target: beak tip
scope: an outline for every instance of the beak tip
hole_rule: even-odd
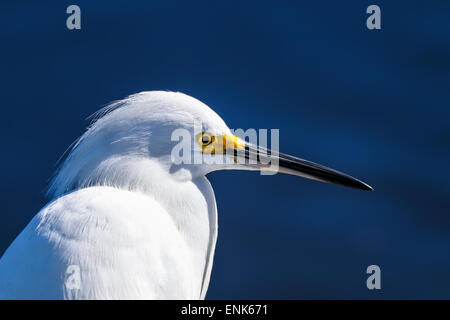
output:
[[[374,188],[367,184],[361,181],[359,181],[360,183],[359,188],[366,191],[374,191]]]

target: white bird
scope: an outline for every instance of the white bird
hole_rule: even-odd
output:
[[[0,299],[203,299],[208,289],[217,235],[217,212],[214,192],[205,175],[214,170],[229,169],[270,170],[260,159],[265,158],[279,161],[279,171],[318,180],[371,190],[368,185],[349,176],[298,158],[276,153],[258,154],[257,163],[250,164],[250,156],[258,153],[256,147],[233,135],[222,119],[202,102],[181,93],[151,91],[132,95],[99,111],[87,131],[78,139],[52,180],[48,193],[53,199],[36,215],[5,252],[0,261]],[[173,134],[179,128],[191,133],[191,155],[206,154],[217,160],[232,159],[215,163],[174,163],[172,151],[178,142],[173,140]],[[201,123],[201,134],[194,132],[194,123]]]

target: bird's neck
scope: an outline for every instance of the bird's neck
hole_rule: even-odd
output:
[[[134,159],[127,159],[113,160],[101,170],[96,171],[97,177],[92,176],[93,180],[131,191],[143,193],[157,201],[172,219],[182,237],[185,241],[190,254],[191,260],[185,263],[190,264],[192,269],[198,279],[203,279],[197,284],[203,297],[209,281],[211,264],[214,251],[217,233],[217,213],[214,192],[208,180],[204,176],[193,179],[188,171],[183,168],[171,173],[169,168],[148,158]],[[111,177],[105,181],[103,177]]]
[[[90,157],[91,161],[82,164],[66,162],[61,171],[55,179],[56,197],[67,192],[93,186],[107,186],[144,194],[154,199],[165,209],[183,233],[196,234],[197,224],[208,220],[209,211],[214,211],[211,206],[216,204],[207,203],[207,198],[214,198],[213,191],[206,178],[202,177],[193,180],[189,171],[185,169],[180,169],[172,173],[170,167],[163,164],[170,163],[168,159],[157,159],[136,155],[116,155],[96,161],[94,157]],[[205,198],[204,192],[209,193]]]
[[[183,169],[173,172],[160,163],[169,163],[165,161],[156,161],[147,157],[131,156],[115,156],[96,163],[88,163],[76,170],[68,164],[67,171],[62,173],[72,172],[72,175],[60,176],[56,178],[66,185],[57,186],[61,189],[65,187],[71,191],[96,186],[107,186],[144,194],[157,202],[171,218],[180,235],[184,239],[189,258],[185,267],[191,269],[198,281],[195,281],[196,290],[203,298],[209,281],[210,271],[217,232],[217,212],[213,190],[207,179],[203,176],[192,180],[189,172]],[[152,219],[153,215],[149,214],[147,218]]]

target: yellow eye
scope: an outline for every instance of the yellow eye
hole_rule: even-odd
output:
[[[204,132],[201,134],[201,138],[200,141],[202,146],[207,146],[213,142],[214,139],[215,138],[208,133]]]

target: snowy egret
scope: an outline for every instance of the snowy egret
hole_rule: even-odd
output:
[[[48,192],[52,200],[36,215],[5,252],[0,261],[0,298],[5,299],[204,299],[209,283],[217,234],[217,212],[214,192],[205,175],[213,170],[232,169],[266,170],[261,160],[264,154],[258,154],[257,163],[236,161],[257,154],[258,149],[241,138],[234,136],[221,118],[204,103],[181,93],[152,91],[139,93],[114,103],[98,112],[94,121],[74,145],[52,180]],[[279,160],[279,171],[318,180],[371,191],[371,186],[349,176],[322,166],[291,156],[269,152],[264,156]],[[175,143],[172,138],[173,131],[181,128],[191,132],[195,122],[203,124],[201,134],[192,134],[192,153],[207,153],[216,158],[232,157],[234,161],[211,163],[180,163],[175,165],[171,154]]]

